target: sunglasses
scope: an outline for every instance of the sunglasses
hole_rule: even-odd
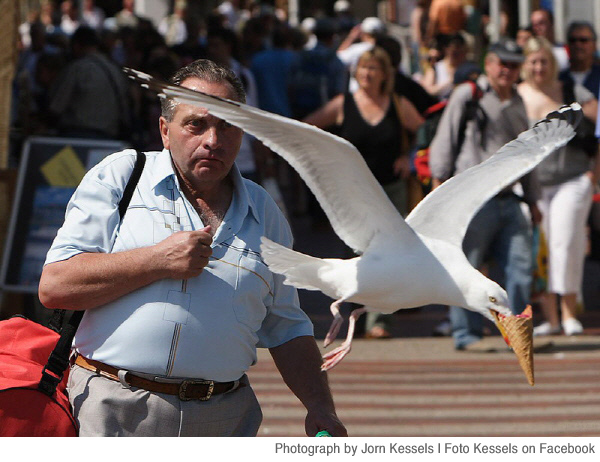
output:
[[[571,43],[579,42],[584,43],[590,42],[594,40],[593,39],[588,37],[571,37],[567,40]]]
[[[501,59],[500,64],[503,68],[504,67],[508,68],[512,70],[517,69],[519,68],[521,64],[520,63],[503,61]]]

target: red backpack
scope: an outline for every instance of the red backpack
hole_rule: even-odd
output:
[[[429,192],[431,188],[431,171],[429,167],[429,159],[430,145],[434,138],[443,113],[448,103],[447,99],[430,106],[424,113],[425,121],[418,129],[415,137],[416,153],[414,159],[414,166],[418,178],[426,192]],[[478,110],[478,101],[483,95],[482,91],[471,79],[464,82],[470,84],[472,88],[472,97],[467,104],[459,125],[459,135],[455,155],[458,155],[464,141],[464,134],[467,122],[475,117]]]
[[[69,401],[66,390],[69,368],[69,360],[73,338],[85,311],[74,311],[67,324],[63,326],[64,310],[55,310],[48,328],[19,315],[0,322],[0,437],[7,436],[43,437],[58,436],[78,436],[78,426],[72,415]],[[119,204],[119,213],[122,220],[144,167],[146,156],[138,151],[134,168]]]
[[[46,365],[50,356],[60,337],[58,333],[26,318],[18,316],[0,322],[0,436],[77,436],[77,425],[71,414],[69,401],[66,394],[66,383],[68,374],[57,376],[47,370]],[[55,393],[49,393],[55,386]]]

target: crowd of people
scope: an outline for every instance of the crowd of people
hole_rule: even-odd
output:
[[[510,37],[509,16],[504,16],[502,41],[490,45],[483,29],[473,29],[482,10],[465,8],[461,0],[419,1],[412,15],[411,75],[401,71],[401,43],[387,32],[385,22],[375,17],[356,18],[348,1],[338,0],[331,11],[316,11],[295,28],[289,24],[283,12],[258,2],[226,1],[201,20],[188,16],[185,1],[175,1],[172,13],[157,25],[135,13],[134,0],[123,0],[123,9],[110,18],[90,0],[85,0],[83,12],[77,11],[78,2],[67,0],[61,2],[41,1],[42,8],[20,27],[20,57],[15,77],[12,119],[12,161],[16,164],[21,144],[30,135],[44,135],[123,140],[142,151],[162,150],[163,143],[157,122],[161,109],[157,98],[126,80],[119,67],[131,67],[166,80],[179,68],[203,57],[232,70],[245,87],[246,103],[332,131],[355,145],[401,214],[406,215],[422,195],[415,199],[414,150],[415,134],[425,119],[427,109],[440,101],[448,102],[429,152],[433,186],[488,158],[499,148],[561,104],[578,100],[591,124],[596,122],[600,69],[596,54],[596,33],[591,23],[576,21],[567,28],[567,44],[555,43],[551,11],[537,10],[531,13],[531,26],[517,29]],[[600,177],[598,145],[592,142],[592,148],[574,142],[551,157],[533,174],[496,197],[476,217],[465,241],[465,250],[474,266],[489,272],[507,289],[516,313],[529,303],[539,301],[545,320],[534,332],[539,335],[583,332],[577,317],[587,244],[587,224],[594,186]],[[244,134],[236,163],[242,175],[264,185],[285,209],[277,181],[284,167],[268,148],[250,135]],[[483,336],[481,318],[452,306],[448,333],[453,333],[457,350],[476,348]],[[298,190],[287,207],[297,213],[311,213],[315,220],[322,219],[317,206],[298,180],[288,183]],[[366,335],[376,338],[390,337],[389,318],[370,318]],[[537,238],[547,246],[547,271],[536,270]],[[482,91],[474,114],[464,115],[474,98],[469,80]],[[465,116],[464,137],[456,131]],[[532,298],[536,290],[545,294],[538,299]]]

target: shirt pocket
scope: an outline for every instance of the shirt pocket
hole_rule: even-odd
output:
[[[237,263],[237,271],[233,307],[236,318],[241,323],[249,327],[255,331],[259,330],[267,313],[267,306],[271,305],[273,300],[272,283],[272,276],[267,266],[261,261],[259,257],[249,253],[243,253],[239,255]]]

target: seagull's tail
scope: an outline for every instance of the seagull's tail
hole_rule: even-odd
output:
[[[313,290],[319,290],[333,298],[339,297],[339,288],[331,282],[327,281],[327,274],[333,270],[334,264],[332,260],[325,260],[303,254],[290,249],[274,242],[265,237],[261,237],[261,248],[262,256],[271,271],[284,275],[286,279],[286,283],[302,289]]]

